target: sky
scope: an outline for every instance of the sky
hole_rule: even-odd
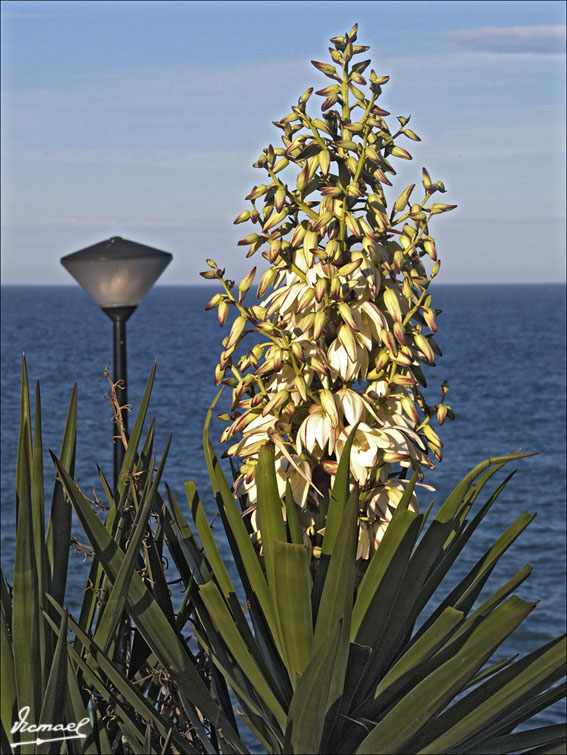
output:
[[[235,278],[244,276],[253,263],[235,241],[256,229],[250,224],[234,226],[232,220],[249,205],[244,199],[254,184],[264,183],[264,173],[251,166],[267,144],[279,145],[280,133],[271,122],[287,114],[307,87],[322,88],[330,82],[309,63],[311,59],[327,61],[330,37],[346,33],[356,21],[359,25],[358,43],[371,45],[368,55],[377,74],[391,76],[378,103],[393,115],[411,115],[411,126],[423,141],[406,143],[415,159],[402,165],[395,179],[396,197],[408,183],[420,183],[422,166],[448,189],[442,200],[459,206],[454,212],[434,217],[430,226],[441,261],[440,283],[504,283],[565,281],[565,2],[447,2],[406,1],[345,2],[263,1],[251,2],[118,2],[30,2],[7,0],[1,3],[1,284],[74,284],[59,262],[60,257],[115,235],[172,252],[174,259],[159,281],[165,284],[203,283],[198,274],[211,256]]]

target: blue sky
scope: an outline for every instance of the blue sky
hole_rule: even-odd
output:
[[[61,256],[116,234],[172,252],[175,259],[160,280],[170,284],[198,283],[205,258],[213,257],[237,278],[251,266],[235,241],[253,228],[231,222],[247,204],[243,198],[263,174],[250,166],[265,146],[280,139],[272,121],[284,116],[308,86],[323,87],[329,82],[308,61],[327,59],[328,40],[359,22],[359,43],[369,45],[374,70],[391,76],[379,103],[393,115],[412,115],[411,127],[423,138],[420,144],[407,142],[415,158],[397,172],[397,194],[409,183],[419,182],[422,166],[447,186],[446,200],[460,207],[431,225],[442,262],[439,282],[521,282],[565,280],[565,4],[561,2],[233,2],[2,2],[2,283],[73,283],[58,261]]]

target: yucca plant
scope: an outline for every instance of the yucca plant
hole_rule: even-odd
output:
[[[60,458],[54,460],[58,475],[47,538],[42,533],[41,419],[37,390],[33,441],[24,363],[18,474],[18,526],[13,589],[2,583],[2,751],[45,752],[47,734],[33,739],[11,730],[23,707],[30,707],[26,719],[39,725],[81,723],[83,738],[47,744],[50,752],[104,753],[247,752],[237,732],[235,709],[269,752],[345,752],[561,752],[562,727],[546,727],[516,734],[513,729],[565,693],[556,683],[564,673],[564,638],[559,638],[522,659],[489,660],[494,651],[535,606],[511,594],[531,571],[527,566],[476,608],[474,603],[498,559],[533,518],[527,512],[512,524],[452,591],[423,621],[423,610],[448,570],[511,476],[504,480],[470,522],[466,518],[489,478],[520,453],[482,463],[458,485],[427,527],[430,510],[421,515],[408,509],[415,475],[361,581],[355,567],[358,491],[349,484],[350,437],[331,494],[322,552],[318,558],[303,541],[289,485],[284,520],[275,476],[273,448],[268,444],[260,451],[258,475],[262,553],[254,546],[208,437],[214,404],[208,413],[204,438],[206,459],[220,515],[241,582],[237,588],[222,558],[194,485],[187,482],[186,490],[199,544],[170,490],[167,506],[156,491],[166,454],[154,474],[152,423],[139,454],[137,449],[153,383],[152,372],[129,443],[116,502],[101,474],[109,505],[104,524],[72,479],[77,401],[73,392]],[[63,610],[71,529],[70,502],[94,550],[89,586],[77,621]],[[186,592],[180,606],[173,606],[162,561],[165,546],[173,558]],[[213,664],[212,668],[187,647],[188,621]],[[124,651],[121,627],[125,614],[133,624]],[[41,584],[41,564],[46,563],[46,592]],[[60,561],[53,560],[53,539],[58,543]],[[246,612],[238,598],[244,591]]]
[[[349,456],[355,430],[350,434],[331,491],[321,554],[318,558],[303,540],[289,483],[286,492],[284,518],[276,477],[273,443],[260,448],[257,473],[259,525],[263,552],[255,548],[208,437],[212,406],[205,426],[205,456],[220,516],[246,598],[246,615],[236,596],[239,592],[223,562],[193,484],[186,487],[196,529],[207,560],[194,572],[195,633],[237,698],[239,714],[269,753],[432,753],[564,753],[566,729],[559,725],[517,731],[518,727],[565,695],[565,684],[556,684],[565,674],[565,636],[556,638],[522,658],[493,657],[501,644],[536,607],[513,593],[532,571],[527,565],[477,605],[478,597],[502,555],[534,518],[526,511],[508,527],[446,596],[439,585],[514,473],[509,473],[476,512],[472,508],[494,474],[511,462],[529,455],[517,453],[487,460],[473,469],[454,489],[433,517],[432,506],[420,514],[408,508],[417,473],[413,476],[361,580],[356,567],[357,519],[360,504],[358,487],[350,485]],[[431,598],[438,607],[427,610]]]
[[[390,199],[394,158],[411,159],[400,139],[420,140],[402,115],[393,130],[385,120],[389,113],[376,103],[389,77],[365,72],[371,61],[354,62],[369,48],[358,44],[356,24],[348,33],[331,39],[331,62],[312,62],[332,83],[320,90],[322,116],[309,112],[313,87],[304,92],[289,113],[273,124],[283,132],[281,146],[268,145],[253,166],[268,174],[246,197],[251,204],[234,222],[252,222],[258,229],[238,242],[269,261],[258,287],[258,303],[245,304],[255,268],[236,286],[212,259],[202,277],[219,281],[223,289],[208,302],[223,326],[231,307],[237,311],[214,374],[216,381],[232,389],[232,400],[221,442],[233,441],[225,454],[238,462],[233,493],[216,458],[205,427],[205,453],[218,508],[246,598],[247,619],[235,597],[239,592],[220,556],[193,485],[186,492],[213,578],[201,578],[193,596],[198,638],[231,686],[243,718],[269,753],[425,753],[553,751],[564,741],[561,726],[514,734],[517,726],[565,693],[556,683],[564,674],[565,642],[561,637],[523,659],[492,659],[497,648],[535,607],[512,594],[531,571],[526,567],[478,606],[476,600],[501,555],[532,519],[528,511],[512,524],[447,596],[438,595],[443,578],[506,484],[508,477],[469,520],[469,513],[491,476],[522,453],[488,460],[471,471],[436,512],[418,513],[415,487],[432,464],[429,454],[440,461],[442,443],[431,423],[452,415],[443,384],[440,404],[430,407],[419,388],[426,384],[422,366],[435,361],[436,314],[428,287],[440,268],[430,219],[455,207],[432,199],[446,188],[422,170],[423,199],[415,200],[413,183]],[[261,339],[246,350],[240,348],[249,332]]]
[[[238,215],[234,223],[251,222],[258,229],[237,242],[249,247],[248,256],[259,251],[269,264],[258,285],[257,303],[244,302],[255,275],[255,268],[236,286],[212,259],[203,277],[220,281],[223,290],[212,298],[206,308],[216,307],[221,326],[231,308],[237,312],[215,370],[215,380],[232,388],[231,412],[220,416],[228,423],[220,439],[230,444],[226,453],[239,464],[234,489],[244,502],[253,530],[258,531],[256,473],[259,449],[267,439],[274,441],[277,478],[281,496],[290,480],[301,528],[315,549],[320,549],[330,489],[349,434],[357,424],[351,451],[351,472],[361,491],[357,557],[366,562],[378,545],[413,470],[433,468],[432,457],[440,461],[442,442],[432,425],[435,418],[440,425],[453,411],[445,401],[448,385],[443,383],[440,402],[430,407],[419,386],[425,386],[424,366],[435,363],[437,319],[429,288],[440,266],[431,227],[434,217],[456,207],[434,200],[446,188],[422,169],[422,197],[413,183],[400,191],[393,188],[396,161],[413,157],[402,144],[420,139],[402,115],[393,128],[381,103],[382,90],[389,77],[366,72],[371,61],[358,59],[369,47],[357,44],[357,25],[347,34],[331,39],[331,62],[311,62],[332,83],[314,93],[322,99],[321,113],[313,112],[313,86],[303,93],[291,111],[273,124],[282,131],[280,145],[266,147],[253,166],[262,171],[262,182],[248,194],[249,208]],[[244,350],[248,333],[258,334],[256,342]],[[409,506],[417,510],[417,498],[414,494]]]
[[[157,492],[170,443],[157,466],[152,457],[155,422],[151,422],[142,444],[142,432],[154,377],[153,369],[125,453],[116,498],[112,494],[103,473],[99,473],[108,503],[93,505],[73,482],[76,432],[76,389],[72,395],[59,459],[52,454],[57,474],[46,535],[44,529],[44,491],[39,384],[37,388],[33,432],[25,359],[22,372],[21,424],[17,468],[17,537],[12,588],[2,576],[2,753],[15,748],[24,753],[47,752],[108,753],[117,752],[206,752],[242,750],[231,713],[229,720],[210,690],[210,672],[203,656],[191,651],[183,633],[192,608],[187,592],[179,607],[173,603],[163,563],[164,548],[169,548],[187,588],[191,582],[191,546]],[[69,551],[72,543],[72,507],[90,542],[92,563],[79,616],[74,618],[65,611]],[[80,736],[60,741],[48,728],[81,723]],[[221,677],[216,682],[217,695],[227,694]],[[23,719],[35,729],[27,731],[14,725]]]

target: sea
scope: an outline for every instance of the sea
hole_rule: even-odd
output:
[[[436,339],[443,353],[435,367],[426,368],[428,402],[437,403],[444,379],[451,386],[446,401],[452,406],[456,419],[446,421],[439,431],[444,445],[443,460],[426,478],[437,490],[419,499],[424,508],[433,496],[440,502],[477,462],[517,450],[538,453],[516,464],[519,469],[457,562],[446,591],[466,573],[500,534],[526,509],[538,516],[503,557],[484,591],[497,589],[527,563],[533,566],[532,576],[516,590],[525,599],[540,604],[499,650],[499,656],[529,652],[565,631],[566,587],[566,398],[565,287],[559,284],[517,285],[431,285],[432,306],[441,310]],[[22,354],[26,357],[32,392],[36,379],[40,381],[46,490],[50,492],[54,471],[47,449],[58,452],[73,383],[78,385],[78,433],[76,474],[83,492],[93,498],[104,498],[96,464],[112,480],[112,423],[104,367],[112,363],[112,323],[79,286],[3,286],[1,290],[1,398],[1,565],[11,584],[15,538],[15,478]],[[127,323],[128,397],[132,407],[132,423],[154,360],[158,360],[149,416],[156,416],[156,453],[160,454],[171,431],[173,438],[164,476],[179,502],[184,502],[184,481],[194,480],[211,519],[215,512],[202,449],[202,431],[206,412],[217,391],[212,378],[227,330],[219,328],[215,311],[205,312],[205,303],[218,291],[214,284],[198,286],[154,286]],[[78,555],[72,557],[67,602],[71,612],[78,611],[88,567]],[[533,719],[532,724],[545,725],[565,722],[565,705],[559,702]],[[221,421],[215,421],[211,435],[220,456]],[[223,555],[231,563],[230,552],[217,529]],[[490,490],[504,477],[502,473]]]

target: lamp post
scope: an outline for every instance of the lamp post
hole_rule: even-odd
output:
[[[61,258],[61,264],[78,282],[96,302],[113,322],[114,344],[114,373],[113,378],[120,408],[127,405],[126,322],[172,259],[171,254],[119,237],[113,237]],[[114,442],[114,490],[117,490],[119,474],[124,457],[124,448],[122,442]],[[127,433],[127,410],[122,408],[121,415],[124,429]]]

